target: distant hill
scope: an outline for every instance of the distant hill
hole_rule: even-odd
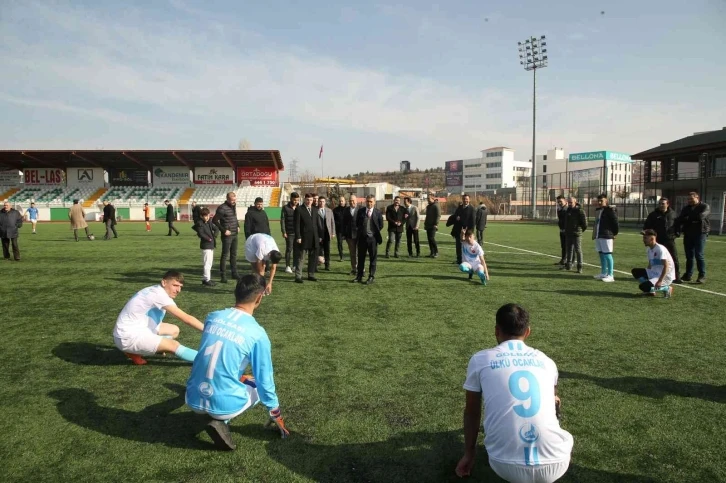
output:
[[[378,173],[364,172],[346,175],[342,178],[354,180],[358,183],[368,183],[387,182],[402,187],[420,187],[435,190],[443,189],[445,185],[445,176],[443,167],[421,170],[417,169],[404,173],[397,171],[382,172]]]

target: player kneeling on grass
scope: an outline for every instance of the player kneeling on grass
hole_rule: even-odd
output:
[[[470,359],[465,383],[466,403],[464,414],[465,452],[455,470],[458,477],[469,476],[473,467],[481,417],[483,396],[485,413],[484,428],[484,444],[489,457],[489,466],[503,479],[510,482],[546,483],[555,481],[564,475],[568,468],[573,444],[573,437],[559,426],[558,417],[560,400],[556,395],[558,373],[555,363],[543,353],[527,346],[524,342],[530,334],[529,316],[525,309],[515,304],[505,304],[496,313],[495,337],[498,343],[496,347],[478,352]]]
[[[469,274],[469,280],[473,278],[474,273],[476,273],[484,286],[489,278],[488,269],[484,257],[484,253],[483,249],[475,239],[473,231],[468,228],[462,236],[462,263],[458,266],[462,272]]]
[[[271,263],[270,273],[270,277],[265,290],[266,295],[271,294],[273,281],[276,273],[277,265],[283,257],[273,237],[269,235],[261,233],[257,233],[248,237],[245,243],[245,259],[252,264],[252,272],[264,277],[267,263]]]
[[[671,284],[676,277],[675,266],[672,256],[665,246],[661,245],[656,242],[657,236],[656,230],[648,229],[642,232],[644,245],[648,248],[646,251],[649,263],[647,268],[634,268],[631,272],[634,278],[640,282],[639,288],[645,294],[654,296],[658,292],[663,292],[667,298],[672,295],[672,288]]]
[[[208,415],[212,418],[206,429],[216,446],[222,449],[233,450],[236,446],[232,440],[228,422],[261,401],[269,410],[269,425],[274,425],[285,439],[289,434],[281,415],[273,375],[270,341],[265,330],[253,316],[253,312],[260,304],[267,286],[265,278],[257,274],[249,274],[240,278],[236,286],[234,307],[210,313],[206,319],[198,355],[193,364],[191,374],[187,382],[186,402],[194,412]],[[247,365],[251,365],[253,377],[244,375]]]
[[[159,285],[145,288],[134,295],[125,305],[117,319],[113,334],[115,345],[136,365],[147,364],[141,355],[171,352],[181,359],[192,362],[196,355],[196,351],[182,345],[174,339],[179,335],[179,327],[161,321],[167,312],[188,325],[198,330],[203,330],[203,325],[199,320],[179,309],[174,300],[181,290],[184,282],[184,276],[178,271],[170,270],[165,273]]]

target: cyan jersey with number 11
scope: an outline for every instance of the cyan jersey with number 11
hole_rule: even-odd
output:
[[[464,389],[474,392],[482,392],[485,415],[484,423],[485,437],[484,443],[489,457],[499,462],[532,466],[542,464],[557,463],[569,460],[573,442],[572,435],[560,428],[555,409],[555,388],[557,384],[558,374],[555,363],[543,353],[530,347],[518,340],[506,341],[491,349],[478,352],[470,360]]]
[[[192,366],[191,374],[187,382],[186,402],[191,407],[215,415],[222,416],[238,412],[246,405],[248,398],[246,386],[239,380],[247,365],[251,365],[260,401],[270,409],[278,408],[279,404],[274,383],[270,341],[265,331],[257,322],[253,316],[235,308],[229,308],[209,314],[205,322],[199,350]]]

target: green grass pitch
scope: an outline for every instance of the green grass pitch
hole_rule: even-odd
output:
[[[171,356],[150,358],[148,366],[134,367],[113,346],[111,331],[120,309],[137,290],[157,282],[165,269],[182,269],[188,280],[176,303],[202,320],[208,312],[233,305],[233,284],[202,287],[199,242],[188,224],[178,223],[183,236],[167,238],[165,225],[157,222],[147,234],[142,223],[121,223],[118,240],[102,241],[102,224],[92,224],[97,240],[74,242],[67,224],[40,224],[36,236],[25,226],[19,239],[23,259],[20,263],[0,261],[0,359],[0,456],[2,481],[259,482],[325,481],[346,482],[455,482],[454,468],[462,452],[463,380],[470,355],[494,344],[494,312],[505,302],[519,302],[531,312],[532,332],[529,344],[547,353],[558,365],[565,427],[575,438],[573,457],[565,482],[726,482],[726,374],[724,354],[726,335],[726,239],[713,236],[707,244],[708,284],[676,287],[673,299],[636,297],[637,284],[629,275],[630,268],[646,264],[645,250],[636,231],[625,232],[615,240],[615,265],[617,282],[608,285],[591,278],[598,270],[587,265],[582,276],[553,267],[560,251],[556,226],[494,223],[487,229],[485,249],[492,279],[487,287],[466,280],[454,264],[454,244],[445,227],[439,236],[441,258],[402,258],[380,259],[376,285],[350,285],[349,264],[338,262],[335,247],[331,272],[320,272],[318,283],[293,284],[293,276],[279,272],[272,292],[255,315],[272,339],[276,381],[283,412],[292,434],[288,441],[261,427],[267,414],[258,406],[232,421],[237,451],[217,452],[202,429],[206,421],[185,408],[183,390],[191,366]],[[500,481],[489,467],[481,447],[472,481]],[[201,335],[182,324],[180,342],[196,349]],[[599,263],[588,231],[583,241],[586,263]]]

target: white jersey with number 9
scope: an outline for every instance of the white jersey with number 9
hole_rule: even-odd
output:
[[[477,352],[470,360],[464,390],[482,393],[485,414],[484,423],[485,438],[484,442],[489,458],[502,463],[532,466],[569,460],[573,442],[572,436],[560,427],[556,417],[554,389],[557,383],[558,373],[555,363],[543,353],[529,347],[520,340],[505,341],[494,348]]]

